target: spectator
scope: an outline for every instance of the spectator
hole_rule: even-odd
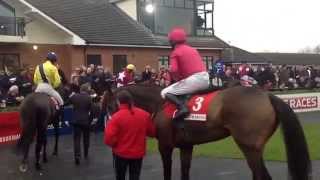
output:
[[[79,85],[81,86],[83,84],[89,83],[91,86],[92,82],[92,78],[91,74],[92,72],[91,68],[88,68],[84,70],[80,76],[79,81]]]
[[[5,108],[6,106],[6,102],[5,97],[2,91],[0,91],[0,108]]]
[[[16,106],[20,104],[24,98],[24,97],[19,95],[19,89],[17,85],[12,85],[14,86],[11,86],[8,92],[6,100],[6,105],[11,106]]]
[[[145,69],[142,73],[142,81],[147,81],[151,80],[152,75],[151,68],[148,64],[145,68]]]
[[[257,75],[256,79],[258,83],[258,84],[262,89],[266,90],[270,90],[273,86],[275,83],[276,82],[275,77],[272,71],[271,72],[271,68],[267,67],[260,70],[262,71]]]
[[[20,93],[22,96],[26,96],[31,93],[32,93],[32,79],[29,75],[28,70],[24,70],[24,72],[23,70],[17,80],[20,87]]]
[[[120,103],[119,107],[119,111],[114,114],[109,121],[105,129],[105,134],[104,143],[112,147],[114,161],[114,165],[116,176],[116,180],[125,180],[126,172],[128,165],[129,167],[129,180],[139,180],[141,169],[143,157],[145,156],[146,148],[146,136],[155,137],[155,128],[152,123],[151,115],[145,111],[133,105],[133,101],[131,96],[128,91],[120,91],[117,96],[118,102]]]
[[[80,68],[76,68],[73,72],[70,79],[71,79],[71,84],[72,92],[79,93],[80,91],[80,85],[79,87],[80,83],[79,84],[80,80],[80,74],[82,73]]]
[[[61,80],[62,85],[64,85],[68,84],[67,78],[66,78],[65,74],[62,69],[61,69],[59,64],[56,64],[56,66],[58,70],[59,75]]]
[[[73,106],[73,112],[72,123],[74,131],[74,152],[75,164],[78,165],[80,164],[81,153],[80,147],[80,143],[81,135],[83,136],[84,154],[85,159],[89,158],[88,157],[89,146],[90,138],[90,126],[92,119],[90,116],[90,114],[92,110],[92,101],[90,95],[91,89],[90,84],[87,83],[80,86],[80,93],[74,94],[70,99],[70,101]]]
[[[129,66],[128,64],[124,71],[119,73],[119,75],[117,79],[117,87],[127,86],[128,85],[133,84],[135,83],[134,79],[135,75],[134,76],[135,66],[133,64],[129,64]]]
[[[159,83],[160,86],[165,87],[169,86],[171,83],[171,77],[169,71],[169,70],[164,67],[162,67],[161,66],[160,71],[158,75]]]

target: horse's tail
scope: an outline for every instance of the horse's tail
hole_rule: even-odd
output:
[[[17,152],[19,152],[23,151],[32,143],[36,133],[37,129],[37,113],[29,111],[30,112],[21,111],[20,116],[21,127],[22,131],[20,137],[20,139],[18,140],[16,148]],[[29,113],[30,114],[25,114],[25,113]]]
[[[269,97],[272,104],[276,113],[276,119],[280,122],[285,143],[286,147],[287,156],[289,172],[293,180],[307,180],[311,179],[312,169],[308,148],[302,127],[299,122],[298,118],[291,108],[283,101],[279,98],[274,95],[270,94]]]

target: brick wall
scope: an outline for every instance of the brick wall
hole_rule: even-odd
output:
[[[127,55],[127,62],[136,65],[137,71],[139,72],[143,71],[144,68],[147,64],[156,69],[158,69],[158,56],[169,56],[171,49],[141,48],[126,48],[104,47],[86,47],[82,46],[60,45],[38,45],[38,50],[33,50],[32,44],[0,44],[0,53],[12,53],[20,55],[20,63],[22,67],[28,65],[34,67],[39,64],[44,60],[46,56],[49,51],[53,51],[57,53],[60,62],[58,62],[68,78],[70,77],[72,70],[82,65],[86,65],[86,54],[97,54],[101,55],[101,59],[103,66],[108,68],[113,72],[113,55]],[[215,60],[220,58],[221,54],[221,50],[199,50],[200,54],[203,56],[213,56]]]
[[[0,44],[1,48],[0,49],[0,54],[19,54],[20,58],[20,64],[22,68],[27,66],[32,67],[34,67],[44,61],[48,52],[52,51],[57,53],[59,59],[58,62],[64,72],[65,72],[68,78],[70,76],[71,62],[71,46],[65,45],[38,45],[38,49],[37,50],[33,50],[33,45],[31,44]]]

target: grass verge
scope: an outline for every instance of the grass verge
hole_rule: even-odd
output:
[[[242,159],[244,158],[239,148],[234,142],[232,138],[228,138],[223,140],[211,143],[201,145],[194,147],[194,156],[201,156],[219,158],[227,158]],[[264,154],[264,159],[271,161],[286,161],[286,152],[281,132],[279,128],[269,141],[266,146]],[[309,123],[303,125],[304,130],[307,140],[309,148],[310,155],[312,160],[320,160],[320,123]],[[149,152],[158,152],[157,148],[157,144],[156,140],[148,140],[148,148]]]

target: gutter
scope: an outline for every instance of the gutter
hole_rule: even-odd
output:
[[[144,45],[129,45],[113,44],[103,44],[91,43],[87,43],[89,44],[85,44],[89,46],[107,47],[121,47],[138,48],[153,48],[166,49],[170,49],[173,47],[167,46],[154,46],[150,45],[152,46]],[[225,48],[214,48],[198,47],[193,47],[200,50],[222,50]]]

